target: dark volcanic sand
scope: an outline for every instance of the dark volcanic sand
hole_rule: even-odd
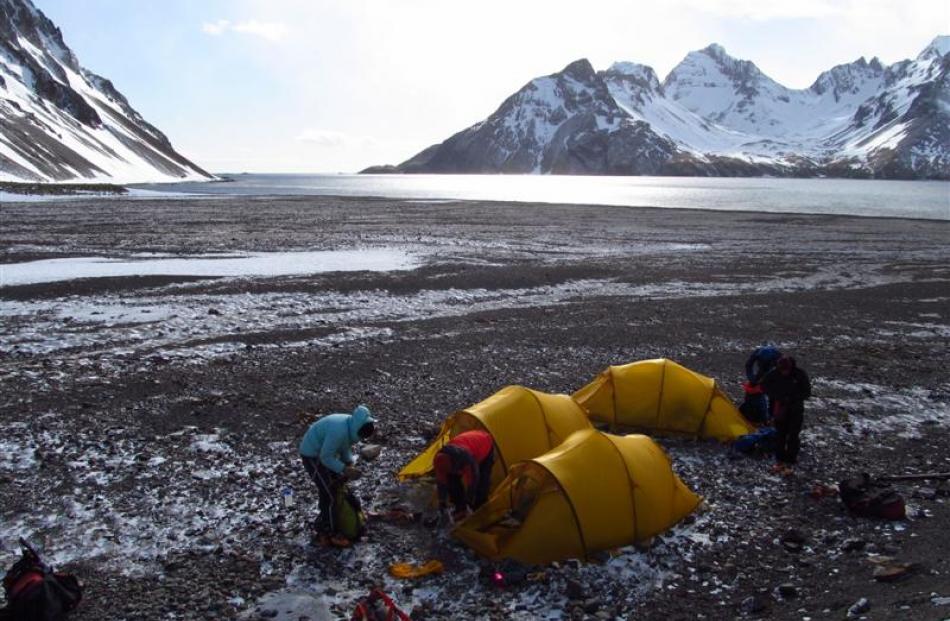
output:
[[[850,518],[836,498],[810,498],[815,483],[832,484],[853,473],[950,472],[947,425],[950,414],[950,224],[942,222],[524,204],[434,203],[325,198],[186,200],[4,204],[0,232],[0,263],[68,256],[397,247],[424,255],[424,266],[412,271],[255,279],[117,278],[0,288],[0,415],[5,431],[0,443],[0,562],[11,564],[14,535],[28,534],[87,582],[87,598],[75,620],[260,618],[256,598],[287,585],[326,597],[338,618],[349,615],[355,594],[379,582],[419,619],[598,618],[670,619],[751,617],[841,619],[861,596],[870,599],[870,619],[940,619],[950,616],[950,549],[947,485],[899,484],[912,518],[897,524]],[[380,419],[382,454],[356,487],[371,510],[394,496],[392,474],[422,447],[442,417],[512,383],[554,392],[573,392],[610,364],[665,356],[714,378],[736,399],[745,356],[762,339],[771,339],[796,356],[816,382],[806,416],[802,461],[794,478],[773,477],[765,460],[729,458],[727,448],[713,443],[663,439],[679,474],[709,505],[644,550],[624,547],[612,560],[550,567],[540,583],[500,590],[478,582],[478,564],[467,550],[417,524],[372,523],[368,541],[344,552],[309,547],[305,523],[315,514],[315,496],[294,453],[307,414],[345,411],[364,401]],[[444,559],[447,574],[404,586],[384,574],[389,562]],[[892,583],[874,582],[874,554],[916,564],[907,577]],[[806,537],[802,551],[789,551],[778,540],[791,528]],[[279,509],[281,488],[296,490],[297,508]],[[107,324],[100,318],[127,307],[131,311]],[[778,585],[794,587],[794,598],[776,595]],[[745,612],[753,595],[758,612]]]

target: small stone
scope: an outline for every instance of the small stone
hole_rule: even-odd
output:
[[[847,618],[856,618],[871,609],[870,601],[866,598],[862,597],[850,607],[847,612]]]
[[[276,618],[279,612],[275,609],[265,609],[259,612],[260,617],[267,619]]]
[[[581,600],[585,599],[585,589],[578,581],[570,579],[566,582],[565,593],[569,600]]]
[[[937,490],[932,487],[920,487],[915,491],[914,496],[922,499],[931,500],[936,499],[937,495]]]
[[[844,541],[842,545],[842,550],[848,552],[852,551],[856,551],[864,549],[867,544],[866,540],[855,538],[849,538]]]
[[[789,583],[784,583],[777,587],[778,594],[784,599],[795,599],[798,595],[798,589],[793,585]]]
[[[892,562],[878,565],[873,572],[874,579],[880,582],[892,582],[900,580],[908,576],[914,565],[909,563]]]
[[[217,309],[212,307],[208,309],[208,315],[217,316],[221,316],[221,312]]]
[[[601,605],[600,601],[598,597],[591,597],[584,601],[583,605],[583,609],[585,613],[590,614],[594,614],[599,610]]]
[[[765,609],[766,606],[764,601],[760,598],[756,596],[748,596],[740,603],[740,612],[747,614],[752,614],[760,612]]]
[[[373,461],[377,459],[381,453],[382,447],[378,445],[369,444],[364,446],[360,449],[360,454],[361,458],[367,461]]]

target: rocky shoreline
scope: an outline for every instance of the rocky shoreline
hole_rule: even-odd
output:
[[[436,203],[324,197],[218,199],[5,204],[0,246],[3,264],[62,257],[163,255],[396,248],[418,257],[416,269],[259,278],[120,277],[0,287],[0,415],[6,432],[0,442],[0,563],[11,564],[16,534],[40,541],[52,561],[83,576],[88,598],[73,619],[174,619],[287,618],[288,601],[322,601],[336,618],[346,617],[367,586],[380,583],[416,619],[658,618],[842,618],[864,597],[870,608],[854,617],[940,619],[948,617],[948,488],[930,483],[897,485],[910,505],[907,522],[885,523],[851,518],[836,497],[812,497],[813,488],[864,471],[879,474],[949,470],[950,385],[945,370],[950,362],[950,224],[943,222],[607,207],[466,202]],[[296,458],[295,444],[311,416],[366,403],[380,419],[382,454],[355,487],[371,511],[381,511],[405,497],[391,475],[420,449],[444,416],[513,383],[553,392],[572,392],[609,364],[665,356],[716,379],[735,399],[747,351],[767,337],[793,353],[815,378],[815,397],[806,409],[803,462],[792,479],[770,475],[767,461],[735,457],[718,444],[662,438],[680,477],[707,500],[706,509],[646,547],[627,547],[608,557],[546,568],[537,582],[499,589],[479,579],[480,563],[464,548],[421,524],[373,520],[367,541],[345,551],[313,548],[306,531],[317,500]],[[408,584],[387,576],[389,562],[442,559],[446,573]],[[872,572],[883,555],[914,566],[895,582],[876,582]],[[286,486],[296,491],[296,507],[283,509],[280,496]]]

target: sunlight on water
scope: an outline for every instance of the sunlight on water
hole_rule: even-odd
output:
[[[129,259],[113,259],[101,257],[86,257],[55,259],[0,265],[0,286],[10,286],[65,281],[83,278],[150,276],[265,277],[348,271],[387,271],[413,269],[418,265],[418,258],[406,252],[394,249],[366,249],[362,250],[271,253],[251,253],[235,255],[203,255],[196,257],[174,258],[143,255]]]
[[[425,201],[456,200],[480,200],[700,209],[902,217],[950,220],[950,182],[822,179],[543,176],[538,175],[272,175],[234,175],[234,182],[204,184],[150,185],[145,188],[221,195],[325,195],[379,197]]]

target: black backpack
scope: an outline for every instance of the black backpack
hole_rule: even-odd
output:
[[[77,607],[82,598],[82,585],[76,577],[70,574],[59,573],[43,562],[34,548],[21,538],[22,556],[4,575],[3,586],[7,604],[0,612],[0,621],[62,621],[66,615]]]

